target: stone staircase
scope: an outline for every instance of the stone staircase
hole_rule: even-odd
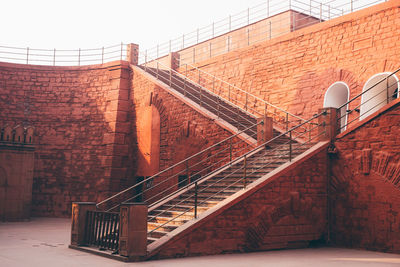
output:
[[[257,120],[255,116],[248,112],[219,97],[216,95],[196,84],[177,75],[175,72],[168,70],[139,66],[142,69],[184,96],[207,110],[238,129],[238,131],[242,131],[256,124]],[[255,140],[257,139],[257,132],[253,129],[249,129],[244,132]],[[279,134],[276,130],[274,136]]]
[[[149,208],[148,219],[148,244],[151,244],[191,220],[195,219],[195,213],[198,215],[206,211],[237,192],[244,189],[249,185],[278,167],[304,152],[315,144],[313,143],[302,144],[298,143],[292,143],[290,153],[290,142],[288,138],[282,135],[271,142],[267,148],[263,147],[249,154],[246,159],[246,163],[242,160],[238,161],[219,172],[203,179],[183,192],[159,204]]]

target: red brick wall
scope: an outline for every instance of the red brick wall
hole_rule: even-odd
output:
[[[393,71],[400,67],[400,61],[398,57],[400,50],[398,44],[400,40],[400,5],[398,1],[390,1],[385,3],[335,19],[315,25],[245,48],[240,49],[197,63],[198,67],[216,76],[295,114],[308,118],[323,106],[324,95],[329,86],[337,81],[342,81],[348,84],[351,98],[361,92],[364,84],[374,74],[387,71]],[[185,73],[185,66],[181,66],[181,72]],[[360,103],[355,101],[351,109]],[[197,71],[192,77],[197,77]]]
[[[400,222],[399,218],[400,208],[400,145],[400,100],[396,101],[388,105],[390,108],[378,114],[374,119],[345,135],[341,134],[335,144],[337,148],[338,155],[332,159],[331,194],[331,205],[332,209],[331,222],[332,241],[339,246],[351,247],[400,253]]]
[[[83,67],[51,67],[0,63],[0,122],[5,123],[22,122],[26,125],[32,125],[35,129],[34,143],[36,148],[35,156],[33,186],[33,199],[32,204],[34,216],[41,215],[65,216],[70,214],[72,201],[96,201],[101,199],[109,193],[119,190],[119,179],[126,175],[124,166],[130,162],[125,162],[127,158],[127,147],[125,143],[125,136],[128,132],[127,116],[128,108],[127,103],[129,84],[125,81],[129,80],[129,66],[122,62],[112,62],[108,64]]]
[[[326,182],[327,166],[327,155],[326,151],[327,145],[321,147],[288,168],[276,174],[249,193],[230,203],[229,207],[208,216],[162,245],[161,249],[154,251],[151,258],[163,258],[253,251],[273,249],[307,247],[311,241],[326,239],[327,221],[327,186]]]

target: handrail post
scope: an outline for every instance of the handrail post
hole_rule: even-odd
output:
[[[170,72],[169,79],[169,86],[172,87],[172,69],[168,72]]]
[[[56,50],[54,47],[53,61],[53,66],[55,66],[55,60],[56,54]]]
[[[272,23],[273,22],[269,21],[269,39],[273,38],[272,37]]]
[[[386,79],[386,87],[387,101],[387,105],[390,101],[389,96],[389,76],[387,76]]]
[[[219,119],[220,115],[220,98],[218,95],[217,100],[217,116]]]
[[[81,52],[81,48],[79,48],[78,53],[78,66],[80,66],[80,60]]]
[[[293,160],[292,159],[292,131],[290,131],[289,134],[289,161]]]
[[[322,3],[320,3],[320,16],[319,21],[322,22]]]
[[[286,131],[288,131],[289,127],[289,117],[288,119],[289,114],[287,112],[286,114]]]
[[[245,110],[247,111],[248,99],[248,95],[246,92],[245,106]]]
[[[92,202],[75,202],[73,203],[72,204],[72,214],[71,237],[71,245],[75,246],[84,245],[85,245],[85,225],[87,213],[87,211],[94,211],[96,208],[96,203]]]
[[[102,47],[102,65],[104,62],[104,47]]]
[[[122,60],[123,56],[123,42],[121,42],[121,47],[120,56],[120,60]]]
[[[243,177],[244,188],[246,188],[246,184],[247,180],[246,182],[247,176],[247,158],[245,154],[244,157],[244,179]]]
[[[230,164],[232,161],[232,137],[230,140]]]
[[[147,48],[145,51],[145,64],[144,65],[146,73],[147,71]]]
[[[198,183],[196,180],[195,185],[195,201],[194,205],[195,203],[194,210],[194,217],[195,219],[197,218],[197,214],[198,198]]]
[[[28,64],[29,60],[29,47],[27,47],[27,51],[26,64]]]

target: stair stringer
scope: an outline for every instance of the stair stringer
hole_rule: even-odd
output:
[[[219,126],[234,134],[241,132],[239,129],[226,121],[218,117],[218,116],[204,108],[190,99],[187,98],[163,82],[157,79],[137,66],[131,65],[135,70],[139,72],[161,88],[163,89],[184,103],[204,116],[210,118]],[[255,139],[243,132],[237,136],[252,146],[258,142]]]
[[[200,214],[197,219],[191,220],[152,243],[148,247],[147,259],[160,258],[166,258],[162,256],[158,258],[157,254],[164,248],[168,248],[170,244],[184,237],[208,222],[222,214],[225,211],[254,194],[265,186],[275,181],[284,175],[298,167],[307,160],[321,152],[325,153],[330,145],[330,141],[322,141],[312,147],[289,162],[283,164],[256,181],[248,185],[246,189],[239,191],[219,203],[215,206]],[[177,255],[187,256],[177,251]]]

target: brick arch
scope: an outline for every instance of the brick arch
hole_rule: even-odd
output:
[[[273,227],[278,225],[281,221],[290,217],[297,219],[302,219],[306,221],[310,224],[312,224],[320,218],[320,213],[313,207],[311,198],[305,198],[301,197],[299,192],[290,192],[290,197],[281,201],[277,202],[277,205],[270,207],[264,207],[260,213],[256,218],[256,222],[249,226],[245,234],[246,238],[246,242],[243,248],[244,251],[254,251],[261,247],[264,241],[268,240],[268,235],[273,229]]]
[[[158,94],[152,94],[151,97],[151,103],[149,104],[154,105],[154,107],[158,110],[160,117],[160,124],[162,128],[168,121],[168,117],[165,106],[164,107],[163,100],[160,98],[158,98]]]

